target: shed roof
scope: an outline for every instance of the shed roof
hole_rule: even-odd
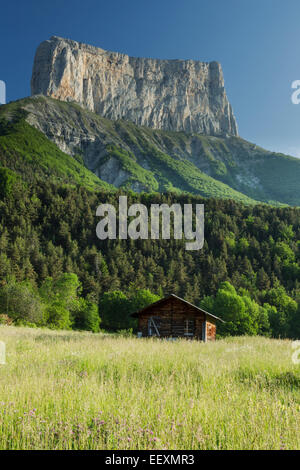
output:
[[[205,315],[222,322],[225,323],[222,319],[208,312],[203,309],[198,307],[174,294],[171,294],[166,297],[158,301],[153,303],[142,309],[132,314],[131,316],[135,318],[138,318],[140,314],[144,313],[149,309],[156,305],[162,304],[163,303],[168,300],[173,298],[178,300],[192,307],[200,312],[205,314]]]

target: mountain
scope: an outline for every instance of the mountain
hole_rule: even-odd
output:
[[[42,174],[48,178],[52,175],[65,183],[82,184],[91,188],[99,187],[105,189],[119,187],[140,192],[166,191],[187,192],[200,195],[204,197],[229,198],[246,203],[265,202],[300,206],[300,160],[295,158],[267,151],[238,137],[219,137],[149,129],[124,120],[111,121],[87,110],[74,103],[68,103],[42,96],[35,96],[0,107],[0,164],[16,170],[30,178]]]
[[[233,302],[243,303],[243,314],[249,321],[243,333],[297,338],[299,321],[300,278],[299,257],[300,210],[288,205],[300,205],[300,160],[267,151],[242,139],[233,131],[208,136],[203,124],[199,131],[158,129],[136,124],[129,119],[108,119],[73,101],[58,100],[42,94],[0,106],[0,311],[5,312],[4,321],[34,322],[38,325],[65,328],[73,322],[73,328],[91,327],[89,313],[95,319],[98,299],[102,316],[103,298],[112,299],[108,306],[107,327],[116,328],[115,318],[127,329],[125,305],[131,305],[133,292],[144,297],[145,289],[164,295],[172,292],[197,305],[204,301],[205,308],[212,312],[225,286]],[[98,240],[95,228],[99,221],[95,210],[102,202],[117,206],[120,192],[128,195],[128,205],[142,202],[149,210],[151,204],[205,204],[205,239],[203,249],[190,252],[185,249],[185,240],[112,240]],[[74,286],[82,284],[82,294],[73,313],[66,308],[69,286]],[[54,68],[48,68],[50,82],[62,89],[56,73],[61,70],[58,50]],[[130,110],[119,101],[124,91],[120,85],[117,95],[111,101],[111,109]],[[239,308],[232,324],[231,334],[237,334],[236,326],[240,321]],[[52,287],[66,293],[59,296]],[[221,127],[221,119],[215,130],[217,134]],[[128,103],[133,103],[129,92]],[[186,124],[181,115],[181,125]]]
[[[146,191],[151,192],[158,191],[189,192],[203,196],[237,200],[246,203],[255,203],[255,201],[207,175],[185,158],[174,158],[164,153],[154,146],[155,132],[162,132],[136,126],[131,123],[123,121],[113,122],[88,111],[77,105],[39,96],[11,103],[0,108],[0,164],[21,174],[24,179],[31,182],[40,179],[50,179],[55,182],[69,184],[80,184],[90,189],[98,189],[111,190],[119,187],[126,190],[131,189],[137,192]],[[130,149],[130,138],[137,139],[136,156]],[[174,143],[178,133],[174,133]],[[147,137],[148,131],[150,135],[149,143]]]
[[[74,41],[57,37],[53,37],[41,43],[36,52],[31,83],[32,95],[41,94],[65,101],[74,101],[86,108],[102,116],[113,120],[122,119],[134,122],[136,124],[158,129],[210,135],[238,135],[237,126],[231,106],[226,95],[221,65],[216,62],[207,63],[190,60],[162,60],[130,57],[124,54],[110,52]]]

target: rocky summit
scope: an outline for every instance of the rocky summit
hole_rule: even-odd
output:
[[[57,37],[53,37],[39,45],[35,57],[31,85],[32,95],[41,94],[64,101],[75,101],[87,109],[112,120],[122,119],[134,122],[136,124],[158,129],[219,136],[238,136],[237,124],[225,91],[221,65],[216,62],[207,63],[193,60],[164,60],[130,57],[124,54],[112,52],[70,40]]]

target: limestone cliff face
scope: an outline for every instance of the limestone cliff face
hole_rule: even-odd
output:
[[[189,60],[160,60],[144,58],[135,58],[119,53],[109,52],[99,48],[56,37],[41,43],[37,50],[34,63],[31,86],[33,95],[41,94],[65,101],[75,101],[90,110],[112,120],[123,119],[131,121],[139,125],[160,129],[212,135],[238,135],[237,125],[224,88],[224,81],[221,66],[216,62],[206,63]]]

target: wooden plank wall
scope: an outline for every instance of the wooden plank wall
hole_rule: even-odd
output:
[[[205,320],[205,314],[199,311],[195,310],[195,308],[176,299],[168,299],[167,301],[150,308],[146,311],[139,315],[138,325],[139,331],[141,331],[143,336],[148,336],[148,320],[152,317],[158,317],[161,319],[156,321],[161,337],[179,337],[184,336],[184,325],[186,319],[193,320],[195,325],[194,334],[194,338],[202,340],[202,333],[203,323]],[[207,340],[215,340],[216,325],[207,320],[206,327]]]

